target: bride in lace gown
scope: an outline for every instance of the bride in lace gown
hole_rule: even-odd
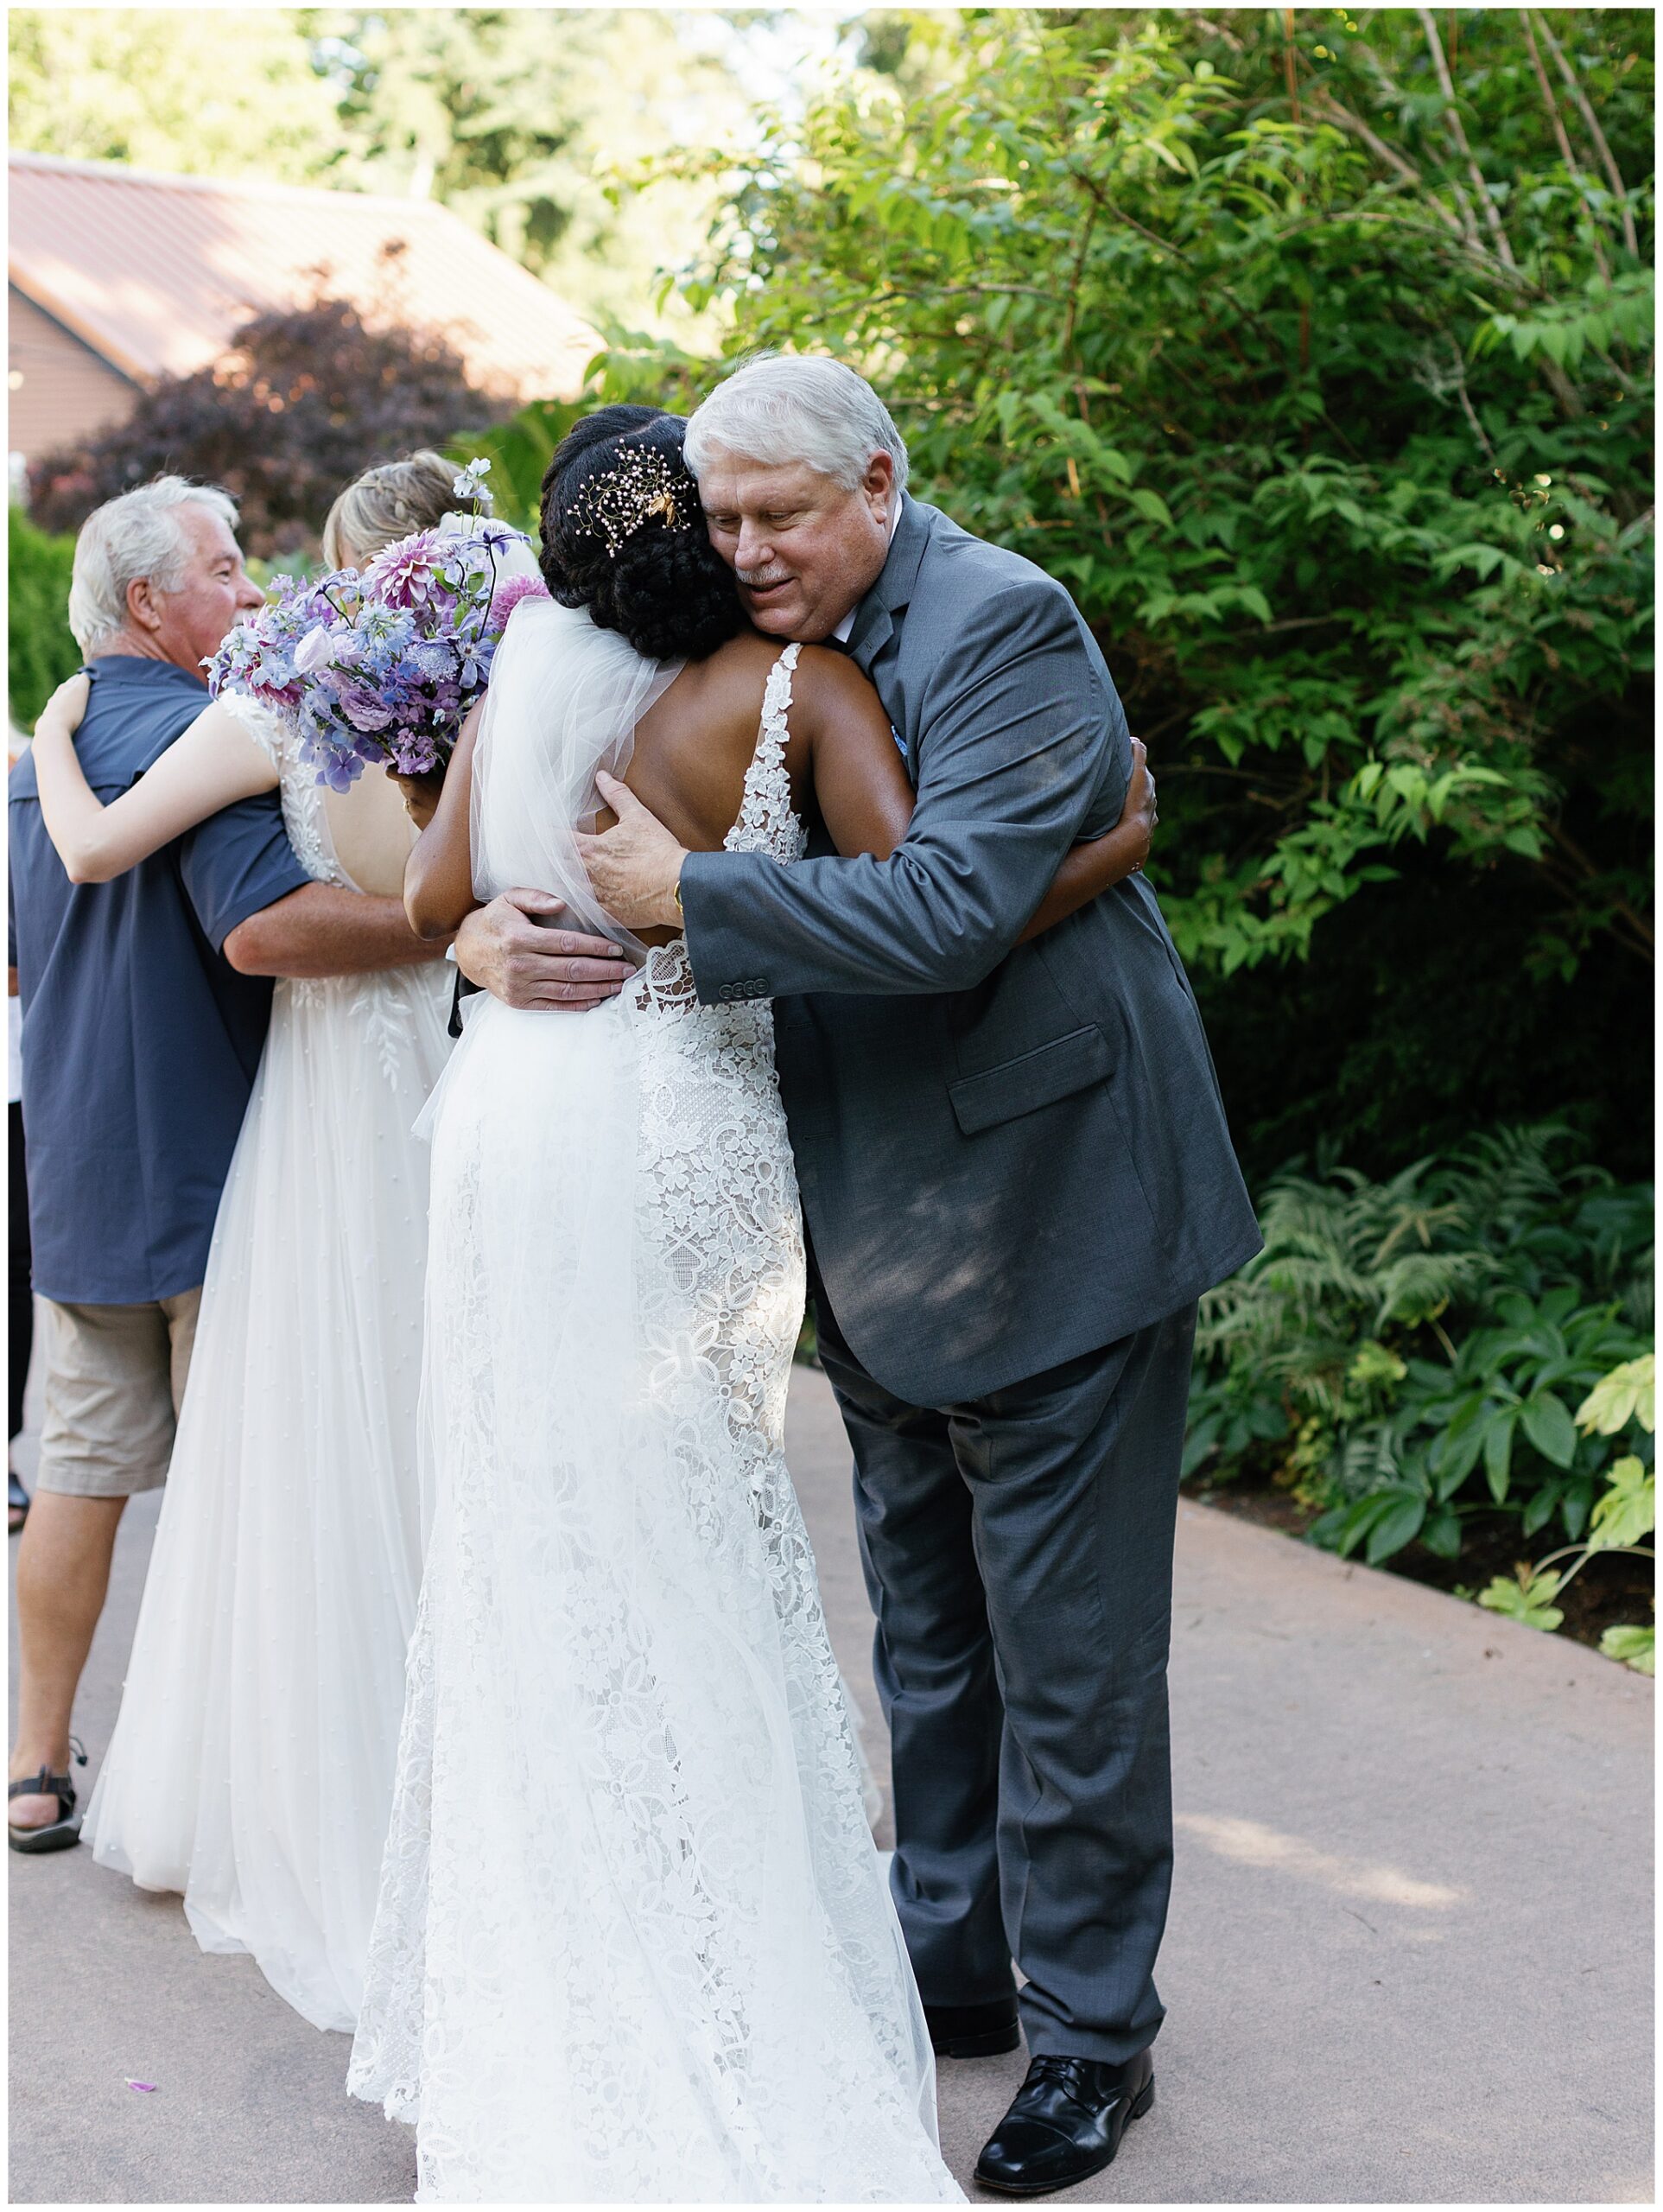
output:
[[[417,1440],[428,1157],[412,1127],[446,1060],[449,970],[412,936],[402,967],[276,982],[266,1046],[216,1220],[194,1354],[117,1723],[85,1822],[97,1859],[150,1890],[177,1891],[204,1950],[250,1953],[278,1994],[317,2027],[350,2031],[356,2022],[392,1789],[405,1656],[420,1580],[423,1528]],[[295,852],[314,881],[389,895],[398,890],[412,833],[395,786],[369,773],[343,796],[320,788],[287,723],[252,701],[228,695],[210,707],[138,786],[99,812],[56,714],[36,742],[43,802],[54,839],[79,817],[99,874],[113,874],[231,800],[276,787]],[[439,518],[419,511],[389,521],[393,537]]]
[[[544,480],[543,568],[555,600],[517,606],[498,652],[478,743],[466,735],[405,879],[411,919],[441,931],[509,886],[541,887],[635,959],[622,994],[585,1013],[523,1012],[478,997],[435,1100],[425,1382],[436,1506],[409,1670],[396,1798],[349,2087],[416,2126],[421,2199],[456,2202],[941,2202],[960,2197],[937,2151],[931,2048],[898,1924],[862,1808],[860,1762],[782,1441],[787,1389],[803,1300],[803,1228],[765,1002],[700,1005],[680,935],[632,939],[594,906],[573,836],[594,817],[598,769],[621,776],[689,847],[746,849],[797,862],[810,806],[840,852],[887,855],[906,831],[913,798],[886,715],[854,664],[828,649],[778,645],[744,628],[731,576],[710,548],[675,416],[608,408],[569,435]],[[1030,933],[1097,895],[1141,855],[1120,832],[1070,855]]]
[[[396,1796],[350,2088],[416,2125],[421,2198],[444,2201],[925,2202],[960,2196],[936,2151],[932,2055],[899,1929],[863,1809],[859,1761],[781,1438],[805,1268],[797,1196],[764,1004],[698,1006],[681,939],[647,946],[624,995],[590,1012],[555,1017],[477,999],[434,1105],[426,1389],[436,1510],[411,1656]],[[555,890],[598,933],[622,937],[589,903],[570,833],[593,804],[596,768],[623,773],[698,841],[800,857],[809,791],[846,849],[888,851],[904,829],[911,798],[882,709],[849,663],[745,635],[679,456],[679,424],[666,416],[634,438],[592,443],[544,515],[545,574],[569,604],[523,602],[500,646],[476,753],[460,751],[406,883],[416,925],[451,928],[474,898],[519,882]]]

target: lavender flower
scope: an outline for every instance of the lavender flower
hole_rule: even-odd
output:
[[[335,661],[342,641],[339,633],[321,626],[305,635],[295,648],[293,656],[293,667],[298,674],[312,674]]]
[[[528,596],[547,596],[539,581],[524,573],[530,545],[521,534],[480,517],[459,531],[447,524],[387,547],[364,572],[340,571],[308,583],[280,576],[267,605],[232,631],[206,665],[213,696],[229,688],[244,690],[290,715],[299,733],[302,759],[317,770],[318,781],[337,791],[348,790],[366,765],[391,766],[403,774],[425,774],[447,760],[460,721],[486,685],[496,649],[511,609]]]

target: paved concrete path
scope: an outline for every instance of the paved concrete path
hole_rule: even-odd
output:
[[[1592,1654],[1189,1503],[1180,1512],[1173,1675],[1178,1867],[1160,1983],[1171,2015],[1158,2047],[1158,2101],[1112,2167],[1072,2201],[1140,2202],[1647,2202],[1650,2200],[1650,1685]],[[408,2200],[414,2183],[409,2136],[343,2094],[346,2038],[313,2031],[273,1996],[249,1961],[200,1955],[173,1900],[142,1894],[78,1851],[41,1861],[11,1858],[11,2197],[20,2202],[368,2202]],[[789,1438],[841,1658],[881,1744],[841,1431],[822,1378],[799,1374]],[[77,1722],[95,1758],[107,1742],[156,1512],[150,1499],[130,1508]],[[943,2147],[962,2180],[1024,2071],[1021,2057],[942,2066]]]

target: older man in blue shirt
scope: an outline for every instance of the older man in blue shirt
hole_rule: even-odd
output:
[[[274,976],[355,973],[436,956],[411,933],[399,901],[313,882],[291,850],[276,793],[235,804],[111,882],[73,886],[48,836],[28,757],[12,772],[9,793],[12,957],[23,1008],[24,1098],[35,1286],[47,1305],[45,1414],[37,1490],[18,1557],[19,1720],[10,1769],[9,1841],[26,1853],[60,1849],[79,1840],[69,1732],[74,1696],[105,1592],[116,1529],[128,1497],[165,1480],[216,1211],[264,1042]],[[168,477],[112,500],[87,520],[77,545],[69,613],[92,682],[76,747],[90,785],[105,800],[128,788],[194,721],[206,702],[201,667],[236,618],[259,603],[232,531],[237,509],[223,493]]]

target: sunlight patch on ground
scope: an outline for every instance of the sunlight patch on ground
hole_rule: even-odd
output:
[[[1419,1880],[1394,1867],[1345,1858],[1323,1851],[1298,1837],[1284,1834],[1260,1822],[1241,1817],[1181,1813],[1175,1823],[1220,1857],[1241,1864],[1282,1872],[1323,1885],[1336,1893],[1382,1904],[1420,1909],[1446,1909],[1462,1901],[1463,1891]]]

